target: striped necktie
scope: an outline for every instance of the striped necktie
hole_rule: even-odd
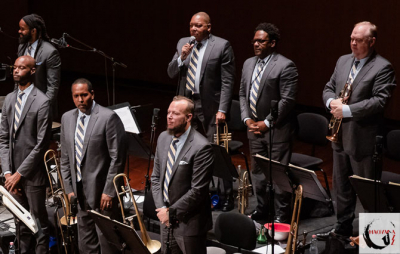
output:
[[[198,43],[196,47],[195,47],[192,55],[191,58],[187,74],[187,79],[186,88],[192,92],[192,95],[195,91],[195,81],[197,68],[197,64],[199,56],[199,49],[201,48],[202,44],[200,43]]]
[[[80,119],[76,133],[75,140],[75,149],[77,173],[77,182],[80,182],[82,178],[81,171],[81,166],[83,150],[84,136],[85,132],[84,131],[84,124],[85,126],[84,120],[86,116],[84,114]]]
[[[176,143],[180,141],[176,138],[173,138],[169,148],[167,162],[167,168],[165,176],[164,184],[164,188],[163,193],[165,201],[169,202],[168,190],[170,181],[170,179],[172,172],[172,168],[175,162],[176,148]]]
[[[15,108],[14,125],[14,138],[20,122],[20,118],[22,113],[22,99],[25,94],[26,93],[22,92],[17,96],[17,100],[15,104]]]
[[[32,56],[31,53],[32,48],[32,44],[29,44],[28,48],[27,53],[28,56]]]
[[[265,63],[264,61],[260,61],[258,64],[258,67],[255,79],[253,80],[251,89],[250,94],[250,106],[251,112],[255,118],[257,118],[256,105],[259,88],[261,79],[261,73]]]
[[[349,75],[349,79],[348,83],[351,84],[352,84],[355,78],[356,72],[357,72],[357,68],[360,62],[361,61],[355,61],[352,67]]]

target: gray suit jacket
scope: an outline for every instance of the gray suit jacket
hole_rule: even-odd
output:
[[[170,217],[175,215],[179,222],[178,228],[174,229],[174,234],[178,235],[193,236],[203,234],[212,228],[211,205],[209,195],[209,185],[212,176],[214,157],[210,142],[192,127],[186,141],[180,152],[172,169],[172,173],[168,191],[170,202]],[[172,140],[172,136],[165,131],[158,138],[153,170],[151,178],[154,201],[157,208],[165,206],[163,195],[163,188],[167,162],[167,157],[170,144]]]
[[[111,110],[101,106],[97,102],[92,111],[85,134],[83,148],[83,154],[81,168],[83,188],[87,202],[93,210],[100,208],[100,203],[102,192],[112,197],[117,197],[113,183],[114,175],[124,172],[127,149],[124,127],[118,115]],[[61,171],[65,185],[66,193],[74,192],[77,196],[76,179],[75,140],[75,133],[78,114],[78,109],[74,109],[67,112],[62,116],[61,135]]]
[[[249,118],[260,121],[265,120],[270,113],[272,99],[278,101],[278,118],[275,126],[273,142],[288,142],[293,131],[294,123],[295,119],[294,115],[295,99],[297,92],[297,84],[298,74],[295,64],[290,60],[279,54],[274,52],[269,63],[266,67],[261,78],[259,91],[258,93],[256,107],[258,119],[255,119],[251,112],[249,100],[253,72],[259,58],[257,56],[247,59],[243,66],[240,89],[239,93],[241,113],[242,120]],[[248,139],[256,139],[257,136],[248,131]]]
[[[28,97],[22,112],[19,126],[15,134],[15,141],[13,137],[15,106],[18,90],[16,90],[6,96],[3,106],[2,111],[0,135],[0,146],[1,166],[3,172],[10,171],[14,174],[17,170],[22,176],[21,184],[32,186],[38,186],[45,185],[48,179],[44,163],[44,155],[49,145],[51,134],[50,101],[40,90],[34,87]]]
[[[227,113],[229,112],[231,103],[235,77],[235,60],[233,51],[230,43],[226,40],[216,36],[210,35],[206,49],[204,53],[201,69],[200,82],[200,95],[206,124],[215,123],[215,115],[219,109]],[[168,66],[168,74],[170,78],[174,78],[178,76],[179,72],[181,73],[179,82],[180,86],[179,95],[188,95],[186,87],[186,77],[188,68],[190,61],[190,57],[186,58],[182,67],[178,67],[177,59],[181,54],[182,46],[189,42],[189,37],[186,37],[179,40],[177,47],[176,52]]]
[[[352,93],[349,99],[348,104],[352,113],[353,118],[343,118],[341,129],[341,138],[342,144],[332,143],[333,149],[343,149],[348,154],[360,158],[372,155],[374,150],[375,138],[378,133],[378,125],[383,116],[385,106],[391,95],[393,89],[396,85],[395,74],[393,68],[389,62],[374,51],[358,74],[352,85]],[[323,100],[325,106],[329,98],[335,99],[340,93],[347,81],[354,59],[351,53],[339,58],[336,65],[335,70],[330,80],[326,85],[323,92]]]
[[[50,99],[52,104],[53,104],[57,97],[58,92],[60,84],[61,67],[61,63],[60,56],[58,51],[51,43],[41,40],[39,40],[38,46],[35,52],[36,67],[36,71],[34,81],[35,86],[41,90]],[[20,44],[18,48],[18,57],[23,56],[28,45],[29,44]]]

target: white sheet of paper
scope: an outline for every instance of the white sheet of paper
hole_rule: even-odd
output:
[[[134,195],[134,200],[135,198],[136,203],[140,203],[144,202],[144,196]]]
[[[274,253],[283,253],[286,251],[283,248],[278,245],[274,245]],[[267,246],[264,246],[253,250],[253,252],[264,254],[266,253],[266,250]],[[267,254],[272,253],[271,246],[272,245],[268,245],[268,250]]]
[[[122,107],[124,108],[115,109],[114,111],[120,118],[124,126],[126,132],[130,132],[132,133],[139,134],[139,131],[135,121],[133,117],[129,107]]]

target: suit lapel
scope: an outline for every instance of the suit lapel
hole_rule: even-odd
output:
[[[354,57],[352,55],[345,63],[342,68],[344,70],[338,73],[343,73],[347,74],[339,78],[337,85],[336,83],[336,94],[338,97],[340,93],[344,87],[348,80],[352,66],[354,61]]]
[[[167,164],[167,159],[168,155],[169,147],[172,141],[172,136],[169,136],[169,137],[165,144],[165,147],[160,149],[164,149],[163,150],[161,161],[161,168],[160,172],[162,181],[160,182],[163,184],[165,180],[165,176]]]
[[[373,66],[376,58],[376,54],[372,54],[370,58],[367,61],[367,62],[362,68],[357,75],[354,81],[352,87],[353,92],[357,86],[363,78]]]
[[[266,85],[265,82],[271,71],[274,67],[276,64],[277,58],[278,60],[278,55],[274,52],[273,52],[270,60],[263,73],[260,83],[260,85],[258,93],[257,100],[256,101],[258,102],[261,93],[263,89]]]
[[[214,46],[214,42],[215,38],[211,35],[210,36],[207,45],[207,46],[204,53],[202,63],[200,77],[200,81],[199,79],[200,84],[203,77],[208,60],[211,54],[212,50]]]
[[[96,122],[98,117],[99,106],[100,105],[96,104],[91,113],[90,119],[87,127],[85,132],[82,156],[82,161],[84,157],[87,149],[88,143],[90,139],[91,134]]]
[[[23,55],[24,55],[25,50],[28,44],[27,43],[19,47],[18,53],[18,57],[22,56]]]
[[[69,124],[70,124],[70,128],[72,135],[68,138],[70,138],[70,151],[74,151],[73,155],[74,153],[75,155],[75,135],[76,127],[78,116],[79,115],[78,112],[79,109],[76,109],[73,114],[73,116]],[[74,165],[76,164],[75,157],[76,156],[73,156],[74,160]]]
[[[177,170],[178,165],[179,167],[179,163],[181,160],[191,148],[192,146],[192,144],[191,144],[194,138],[194,132],[192,127],[191,129],[185,143],[182,148],[172,168],[171,178],[170,181],[172,181],[175,173]]]
[[[19,125],[17,131],[18,133],[19,128],[22,124],[26,116],[26,115],[30,108],[36,97],[37,92],[37,88],[35,87],[34,86],[28,97],[25,104],[20,118]]]
[[[8,115],[9,123],[9,130],[13,130],[14,127],[13,127],[15,115],[15,109],[16,99],[18,91],[19,90],[14,90],[11,98],[10,105],[10,114]],[[11,134],[10,137],[12,136]],[[4,112],[3,113],[4,115]]]
[[[250,92],[252,85],[252,78],[254,70],[256,66],[256,64],[259,58],[257,57],[253,57],[251,60],[250,64],[249,64],[251,68],[249,69],[248,73],[249,77],[247,77],[248,83],[247,81],[246,92],[246,100],[249,101]]]

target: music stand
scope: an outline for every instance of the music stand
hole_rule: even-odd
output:
[[[394,213],[392,212],[400,213],[400,185],[395,183],[383,183],[379,181],[376,182],[377,204],[377,210],[375,211],[375,202],[374,198],[375,192],[375,184],[374,180],[360,177],[356,175],[350,177],[350,181],[354,188],[357,194],[364,209],[370,212],[374,211],[379,213]]]
[[[143,141],[140,136],[141,131],[134,113],[132,111],[129,102],[122,103],[110,106],[108,108],[112,109],[120,118],[124,126],[125,130],[127,134],[128,150],[128,154],[138,157],[147,159],[151,153],[149,148]],[[127,156],[127,162],[128,180],[129,178],[129,156]]]
[[[148,250],[135,230],[129,226],[115,220],[111,220],[108,216],[105,216],[93,210],[89,210],[88,212],[106,238],[108,242],[114,246],[124,254],[150,254],[149,250]]]
[[[303,197],[304,197],[324,202],[328,202],[331,206],[333,201],[321,184],[315,172],[310,170],[292,165],[287,166],[279,163],[279,162],[272,160],[271,166],[273,178],[274,183],[279,186],[281,190],[293,193],[295,189],[299,185],[303,185]],[[269,158],[264,157],[260,155],[256,154],[254,157],[257,162],[263,170],[263,172],[268,178],[269,168]]]
[[[232,162],[231,158],[224,147],[221,146],[216,144],[211,144],[213,149],[214,155],[214,163],[213,176],[215,176],[232,182],[234,177],[235,178],[239,178],[238,172]]]

